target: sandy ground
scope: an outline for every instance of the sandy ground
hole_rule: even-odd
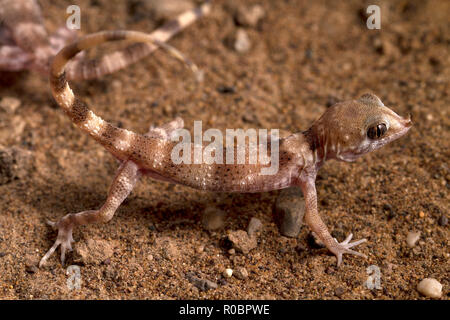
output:
[[[192,129],[194,120],[202,120],[205,126],[217,128],[277,128],[292,132],[304,130],[334,102],[355,98],[367,91],[376,93],[384,103],[402,115],[412,114],[414,126],[408,135],[390,145],[351,164],[332,161],[323,166],[317,181],[320,212],[333,235],[342,240],[352,231],[356,239],[367,237],[369,242],[358,247],[368,258],[346,256],[339,270],[335,258],[309,242],[310,231],[305,225],[297,238],[282,237],[274,220],[273,207],[279,191],[257,194],[215,194],[143,179],[109,224],[82,227],[75,230],[76,253],[70,254],[68,264],[80,266],[81,289],[68,289],[66,269],[55,254],[43,269],[36,268],[38,261],[55,240],[56,234],[44,221],[58,219],[67,213],[99,208],[118,165],[105,150],[74,127],[53,101],[46,78],[31,72],[0,73],[0,95],[4,108],[0,110],[0,143],[6,158],[0,169],[0,298],[13,299],[332,299],[424,299],[415,288],[422,278],[433,277],[443,285],[442,299],[448,299],[449,277],[448,224],[450,174],[448,164],[449,150],[450,6],[448,1],[375,1],[382,9],[382,30],[367,30],[363,13],[368,4],[363,1],[216,1],[210,15],[184,31],[169,42],[184,52],[205,71],[205,82],[197,87],[188,71],[161,52],[125,70],[99,80],[76,83],[74,88],[101,116],[115,124],[144,133],[150,125],[162,125],[177,116],[183,117],[187,128]],[[42,1],[47,29],[54,30],[65,21],[65,7],[76,2],[82,9],[82,34],[108,29],[125,28],[150,32],[161,22],[145,1],[74,0]],[[245,230],[252,216],[262,221],[262,229],[256,234],[257,246],[246,254],[228,250],[227,231]],[[212,206],[226,212],[222,229],[206,231],[201,221],[204,211]],[[255,4],[263,6],[266,15],[254,26],[244,25],[235,12]],[[238,27],[248,34],[252,46],[247,53],[238,53],[232,46]],[[364,284],[368,277],[366,268],[372,264],[380,268],[381,290],[369,290]],[[214,282],[218,288],[202,291],[192,284],[193,277]],[[243,267],[249,274],[243,279],[222,276],[226,267],[236,270]],[[420,238],[414,248],[407,247],[406,236],[411,231],[420,231]]]

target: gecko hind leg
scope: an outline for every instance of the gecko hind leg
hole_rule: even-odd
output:
[[[43,266],[48,258],[54,253],[58,246],[61,246],[61,262],[64,266],[66,251],[72,251],[71,243],[73,242],[72,231],[76,226],[94,223],[105,223],[112,219],[116,210],[131,192],[141,175],[137,165],[131,161],[126,161],[121,164],[118,170],[109,190],[107,199],[103,205],[99,210],[90,210],[77,213],[71,213],[64,216],[57,222],[48,222],[52,227],[58,230],[57,238],[55,242],[48,252],[43,256],[39,263],[39,267]]]
[[[39,267],[42,267],[48,259],[56,250],[61,245],[61,262],[64,266],[66,252],[72,250],[71,242],[74,242],[72,235],[73,228],[79,225],[83,225],[93,223],[105,223],[112,219],[116,210],[130,193],[142,175],[137,165],[131,161],[124,161],[119,168],[109,190],[107,199],[103,205],[99,210],[90,210],[77,213],[71,213],[64,216],[57,222],[46,221],[49,225],[58,230],[57,238],[53,245],[42,258],[39,263]],[[158,128],[151,128],[146,135],[154,135],[166,140],[173,131],[183,127],[183,121],[180,117]]]

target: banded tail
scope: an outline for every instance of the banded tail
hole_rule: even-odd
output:
[[[65,47],[54,57],[50,70],[50,81],[52,93],[59,106],[64,110],[74,124],[92,137],[102,145],[116,157],[121,160],[127,160],[138,147],[144,145],[149,138],[125,129],[118,128],[107,122],[97,115],[82,101],[75,96],[66,79],[65,67],[69,60],[82,51],[96,46],[106,42],[124,40],[142,43],[150,43],[155,46],[163,48],[171,55],[185,64],[198,76],[200,73],[197,67],[179,51],[173,47],[165,43],[155,39],[150,35],[142,32],[121,30],[115,31],[104,31],[88,35]]]
[[[68,64],[66,74],[68,79],[73,80],[85,80],[98,78],[104,75],[113,73],[136,62],[150,54],[159,47],[151,42],[140,43],[135,43],[123,49],[106,55],[98,59],[86,60],[84,59],[72,61]],[[159,28],[150,34],[153,38],[161,42],[166,42],[175,35],[182,30],[200,18],[208,14],[211,10],[211,0],[208,0],[198,7],[182,13],[174,19],[169,21]]]

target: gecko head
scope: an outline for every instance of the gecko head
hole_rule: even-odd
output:
[[[327,158],[334,158],[345,161],[354,161],[359,157],[369,152],[376,150],[406,134],[412,126],[411,117],[403,118],[384,105],[376,95],[368,93],[363,95],[357,100],[349,101],[338,103],[328,109],[320,119],[314,124],[315,130],[318,134],[322,131],[325,135],[322,134],[322,144],[327,144],[327,148],[325,152]]]

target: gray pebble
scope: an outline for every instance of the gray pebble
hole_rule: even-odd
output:
[[[440,216],[438,222],[439,225],[442,226],[446,226],[448,224],[448,220],[447,216],[443,214],[443,215]]]
[[[345,292],[347,290],[343,289],[345,288],[339,287],[335,289],[335,294],[337,297],[341,297]]]
[[[274,209],[275,219],[278,225],[280,232],[283,236],[292,237],[297,237],[301,229],[303,223],[303,219],[305,211],[305,204],[303,196],[300,188],[296,187],[291,187],[281,191],[276,201]]]
[[[250,220],[250,221],[247,228],[247,232],[249,236],[253,236],[256,232],[260,231],[262,227],[262,223],[258,218],[252,217]]]
[[[206,279],[202,279],[197,277],[193,274],[192,273],[188,273],[186,277],[187,277],[188,281],[191,283],[200,290],[202,291],[206,291],[211,289],[215,289],[218,287],[217,283],[211,281]]]
[[[28,273],[32,274],[37,272],[38,271],[38,267],[37,269],[36,265],[32,264],[27,264],[25,269],[27,273]]]

